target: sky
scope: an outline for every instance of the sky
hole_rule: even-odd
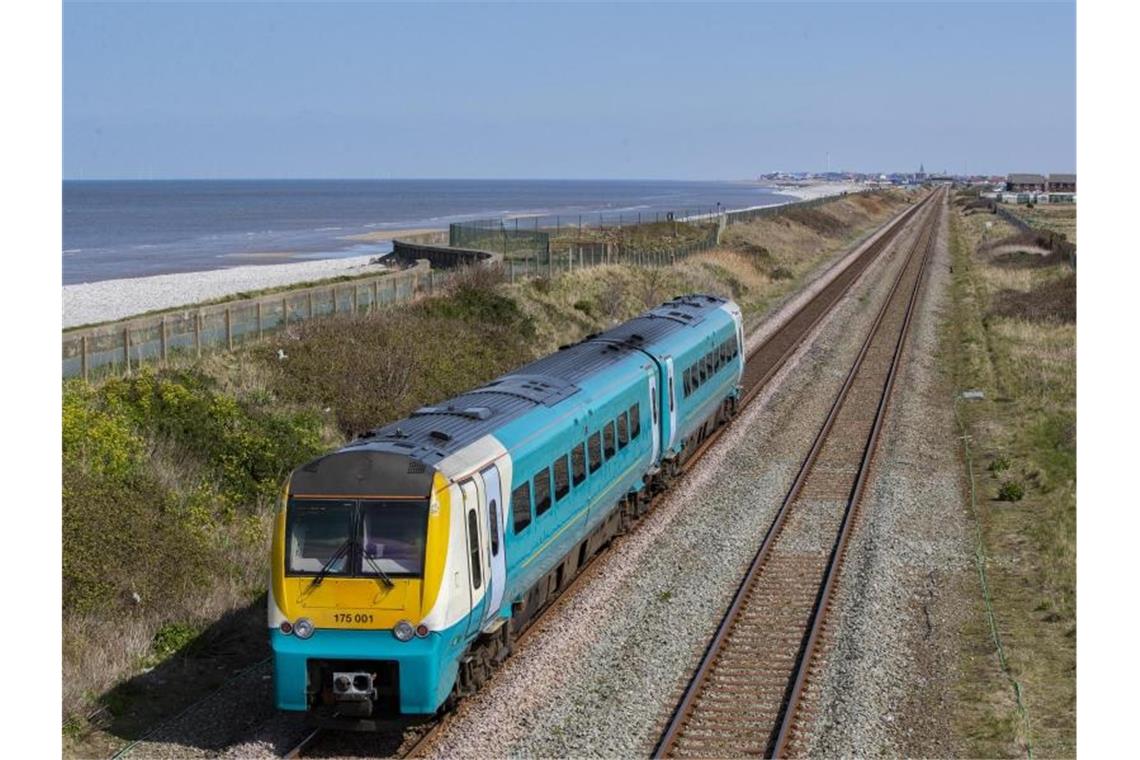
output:
[[[441,5],[262,3],[64,3],[63,157],[65,178],[613,178],[746,179],[767,171],[813,171],[834,170],[980,172],[1075,171],[1075,5],[1056,4],[627,4]]]

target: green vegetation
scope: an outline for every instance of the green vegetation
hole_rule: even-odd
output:
[[[681,292],[708,292],[736,297],[752,321],[845,246],[902,207],[902,196],[838,200],[817,210],[837,218],[829,238],[800,224],[767,219],[734,228],[731,245],[689,257],[674,267],[600,266],[507,283],[499,270],[477,269],[456,273],[439,295],[375,312],[300,323],[264,341],[232,352],[176,357],[166,366],[92,384],[69,380],[63,385],[64,724],[72,755],[112,753],[117,742],[90,729],[133,717],[135,727],[176,711],[211,687],[209,678],[264,657],[264,606],[256,600],[265,589],[270,520],[283,480],[292,467],[361,433],[489,380],[525,362],[629,318]],[[180,679],[178,691],[148,686],[139,675],[174,658],[214,675]],[[225,670],[208,658],[225,658]]]
[[[975,458],[989,473],[977,475],[977,514],[980,561],[985,572],[997,630],[991,630],[979,589],[978,609],[963,632],[959,723],[971,756],[1024,756],[1027,750],[1046,757],[1075,755],[1075,638],[1076,634],[1075,561],[1076,502],[1075,379],[1075,304],[1067,295],[1075,290],[1075,277],[1067,264],[1057,259],[1044,263],[1039,256],[1011,260],[995,251],[991,241],[1011,238],[1017,230],[988,214],[952,216],[953,293],[954,309],[946,331],[946,358],[957,388],[983,388],[985,400],[958,402]],[[1003,657],[995,648],[995,637],[1000,636]]]

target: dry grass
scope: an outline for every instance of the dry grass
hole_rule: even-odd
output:
[[[1040,757],[1075,755],[1075,534],[1076,528],[1075,475],[1075,324],[1061,320],[1043,319],[1022,303],[1019,317],[993,315],[995,304],[1016,294],[1024,300],[1066,285],[1072,274],[1064,263],[1043,269],[1012,269],[995,264],[985,255],[975,253],[977,244],[987,236],[985,215],[954,216],[954,314],[947,333],[951,371],[959,388],[982,388],[987,399],[962,406],[972,438],[979,492],[978,519],[995,613],[1011,676],[1019,682],[1028,720],[1019,718],[1009,685],[1001,675],[981,608],[961,634],[964,679],[961,684],[959,724],[971,752],[978,756],[1023,756],[1029,746]],[[1015,503],[996,501],[1001,485],[1009,480],[1024,486],[1025,498]],[[1065,307],[1049,301],[1052,309]]]

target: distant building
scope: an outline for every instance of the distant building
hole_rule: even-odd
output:
[[[1048,178],[1047,187],[1048,192],[1053,193],[1076,193],[1076,174],[1050,174]]]
[[[1037,174],[1018,174],[1014,173],[1009,175],[1006,183],[1006,190],[1013,192],[1044,192],[1046,188],[1046,181],[1043,175]]]

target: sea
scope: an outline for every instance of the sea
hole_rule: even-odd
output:
[[[795,200],[757,183],[712,181],[616,180],[391,180],[69,180],[63,182],[63,284],[70,284],[171,273],[223,269],[231,266],[386,254],[392,250],[389,234],[411,229],[444,228],[452,222],[491,218],[523,226],[625,224],[665,217],[670,211],[681,217],[711,211],[769,205]],[[369,234],[367,241],[351,238]]]

